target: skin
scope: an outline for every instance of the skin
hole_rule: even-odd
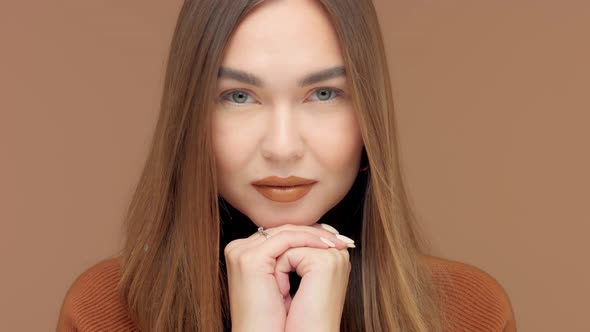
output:
[[[247,72],[259,79],[260,86],[223,75],[218,79],[217,92],[218,99],[213,117],[213,140],[218,176],[219,191],[226,201],[246,215],[258,226],[263,226],[271,236],[268,240],[258,234],[230,242],[224,252],[228,266],[231,317],[234,331],[339,331],[342,311],[350,269],[349,255],[346,244],[318,225],[317,221],[348,193],[358,173],[363,143],[350,95],[348,78],[342,75],[301,87],[301,80],[310,74],[344,65],[337,37],[328,17],[318,2],[311,0],[264,1],[243,20],[231,36],[222,60],[222,68]],[[250,182],[272,175],[280,177],[297,176],[318,181],[309,193],[300,200],[289,203],[280,203],[269,200],[256,191]],[[298,291],[292,300],[289,294],[288,274],[295,270],[302,278]],[[334,243],[333,247],[321,241],[320,236]]]

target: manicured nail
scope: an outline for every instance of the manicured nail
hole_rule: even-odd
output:
[[[323,237],[320,237],[320,241],[321,240],[325,243],[329,245],[329,246],[333,248],[337,246],[334,243],[327,239]]]
[[[355,248],[357,247],[353,244],[347,244],[348,248]]]
[[[321,223],[320,222],[320,226],[326,230],[334,234],[339,234],[339,232],[333,227],[327,224]]]
[[[338,237],[337,238],[344,242],[348,244],[353,244],[355,243],[354,240],[351,239],[343,235],[338,234],[334,236]]]

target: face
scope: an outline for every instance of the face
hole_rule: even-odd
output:
[[[269,228],[284,224],[311,225],[315,223],[347,194],[358,174],[363,142],[350,96],[349,82],[343,69],[344,64],[337,37],[327,15],[316,1],[312,0],[264,1],[246,17],[235,30],[224,53],[217,89],[217,99],[213,117],[213,139],[220,195],[234,207],[246,215],[258,226]],[[264,190],[259,191],[253,182],[271,176],[286,178],[293,176],[315,181],[304,196],[293,201],[293,195],[266,196]]]

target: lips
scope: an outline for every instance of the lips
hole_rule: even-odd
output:
[[[293,176],[287,178],[283,178],[272,176],[252,182],[255,189],[265,197],[273,201],[286,203],[298,200],[304,196],[310,191],[312,187],[317,181]]]

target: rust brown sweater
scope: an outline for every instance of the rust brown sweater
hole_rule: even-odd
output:
[[[513,310],[509,299],[503,287],[490,275],[477,267],[467,264],[436,257],[428,256],[426,258],[432,268],[433,274],[438,286],[446,295],[445,312],[450,319],[454,331],[490,331],[513,332],[516,328]],[[57,332],[139,331],[129,316],[127,310],[117,291],[117,283],[120,277],[120,267],[118,258],[111,258],[103,261],[87,269],[75,280],[66,295],[60,313]]]

